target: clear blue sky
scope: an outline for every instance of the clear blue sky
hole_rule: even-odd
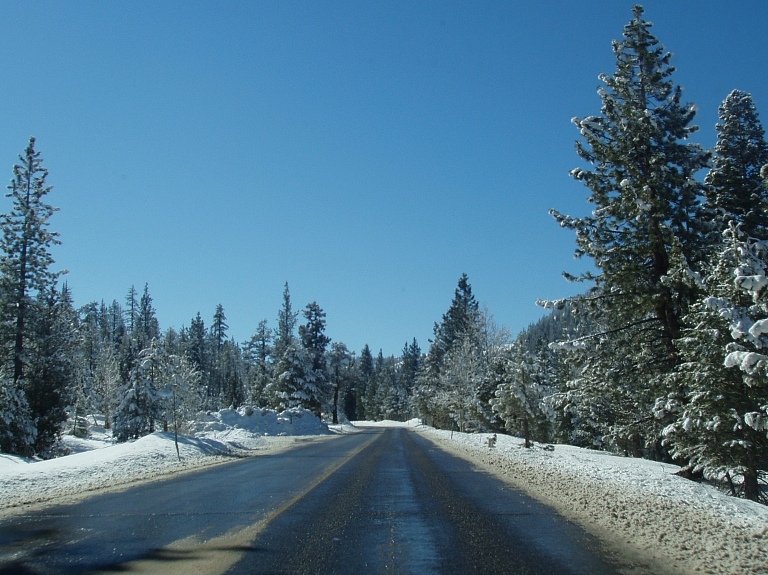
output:
[[[32,134],[50,172],[50,203],[62,209],[50,221],[64,243],[55,249],[56,267],[65,269],[76,302],[123,300],[130,286],[148,283],[162,328],[185,326],[199,310],[208,325],[217,303],[223,304],[233,338],[244,342],[263,318],[274,328],[285,281],[289,282],[295,310],[314,300],[327,312],[328,335],[358,351],[366,344],[394,355],[415,336],[425,350],[434,324],[447,309],[460,275],[466,272],[478,300],[515,333],[543,315],[535,299],[563,297],[579,290],[561,278],[561,271],[580,272],[587,263],[573,260],[574,236],[556,225],[547,212],[552,207],[573,215],[587,212],[586,190],[567,176],[581,161],[573,151],[577,132],[569,119],[599,112],[598,73],[614,71],[611,43],[631,16],[631,2],[605,1],[479,2],[8,2],[1,3],[0,164],[10,182],[12,167]],[[768,52],[765,45],[768,1],[658,1],[643,3],[658,39],[672,52],[686,100],[698,103],[699,143],[712,147],[718,106],[733,88],[749,91],[768,119]]]

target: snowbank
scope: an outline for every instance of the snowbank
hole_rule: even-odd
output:
[[[49,460],[39,461],[0,454],[0,511],[8,511],[25,504],[70,501],[96,490],[121,489],[137,482],[153,480],[165,475],[187,471],[228,461],[233,457],[271,453],[292,447],[295,436],[330,435],[329,428],[308,410],[291,410],[279,414],[273,411],[242,408],[205,414],[193,425],[191,436],[179,436],[179,458],[176,452],[173,433],[157,432],[133,441],[116,444],[112,442],[111,435],[98,425],[92,426],[88,440],[65,435],[64,446],[73,454]]]
[[[234,449],[253,450],[267,445],[267,438],[274,437],[318,435],[330,434],[328,426],[308,410],[300,409],[287,410],[281,413],[272,410],[244,407],[237,410],[229,409],[201,415],[191,429],[191,433],[194,437],[211,439],[225,443]]]
[[[675,476],[677,466],[645,460],[615,456],[608,453],[561,445],[549,450],[541,446],[525,450],[522,439],[499,435],[495,448],[488,448],[487,435],[452,433],[421,426],[417,430],[441,445],[474,462],[545,503],[618,549],[628,549],[632,558],[647,570],[662,567],[675,573],[740,574],[749,575],[768,574],[768,507],[753,502],[731,497],[706,484],[697,483]]]

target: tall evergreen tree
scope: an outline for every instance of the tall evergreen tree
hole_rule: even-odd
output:
[[[371,419],[366,412],[366,392],[368,384],[372,376],[374,368],[374,360],[369,345],[366,344],[361,352],[358,370],[358,378],[355,387],[355,411],[357,419],[364,420]]]
[[[719,121],[716,125],[718,139],[712,160],[712,167],[705,179],[707,185],[707,207],[713,212],[717,245],[721,243],[723,233],[728,230],[730,221],[740,224],[740,232],[748,237],[768,240],[768,191],[764,186],[760,171],[768,162],[768,144],[751,95],[739,90],[733,90],[719,108]]]
[[[155,310],[152,304],[152,299],[148,290],[148,284],[145,284],[143,293],[139,301],[135,321],[134,337],[137,339],[139,349],[145,349],[153,339],[160,339],[160,329]]]
[[[36,422],[37,434],[35,441],[35,452],[44,457],[52,457],[63,430],[63,425],[67,419],[66,408],[69,404],[69,393],[75,382],[78,364],[77,351],[80,342],[77,313],[73,304],[66,284],[60,292],[55,289],[39,294],[33,326],[34,339],[28,353],[30,360],[25,376],[26,392],[31,412]]]
[[[577,257],[588,255],[600,271],[573,279],[595,280],[595,288],[573,302],[580,312],[586,312],[599,330],[587,343],[595,356],[605,359],[593,373],[584,373],[583,384],[592,385],[597,394],[610,393],[605,384],[614,380],[629,388],[628,403],[632,408],[611,424],[616,437],[657,449],[660,431],[651,413],[655,398],[664,393],[664,377],[678,362],[674,341],[680,336],[682,316],[696,296],[689,283],[671,273],[674,260],[697,266],[705,256],[699,201],[703,186],[693,176],[708,164],[708,154],[699,146],[685,141],[697,128],[691,124],[696,112],[695,105],[682,103],[682,90],[671,81],[670,55],[650,32],[651,24],[643,19],[643,8],[635,5],[632,20],[624,27],[623,40],[612,43],[618,69],[612,76],[600,75],[605,85],[597,90],[602,100],[601,115],[573,120],[584,139],[577,142],[577,153],[593,166],[591,170],[576,168],[571,175],[590,189],[589,201],[596,205],[590,217],[576,218],[551,210],[559,225],[576,231]]]
[[[272,331],[267,325],[267,320],[261,320],[256,331],[245,346],[245,360],[248,366],[248,382],[247,401],[254,405],[265,407],[267,401],[266,390],[272,375]]]
[[[421,350],[415,337],[410,344],[406,343],[403,349],[402,358],[402,365],[400,379],[408,391],[413,387],[421,362]]]
[[[430,347],[428,360],[435,370],[439,371],[444,357],[451,349],[455,343],[466,335],[476,332],[479,315],[479,306],[472,293],[472,288],[468,281],[467,274],[462,274],[458,282],[451,305],[443,316],[442,321],[434,326],[434,339]]]
[[[126,295],[126,308],[125,312],[126,326],[128,333],[133,335],[135,331],[137,319],[139,312],[139,305],[138,294],[133,284]]]
[[[467,414],[463,406],[466,398],[463,393],[453,393],[460,388],[465,391],[470,384],[469,381],[459,381],[456,374],[467,371],[457,365],[465,363],[467,350],[471,349],[474,354],[481,354],[480,327],[481,315],[466,274],[460,277],[451,304],[439,323],[434,325],[434,336],[427,356],[417,375],[415,388],[411,401],[414,410],[433,425],[440,428],[452,428],[458,423],[460,427],[464,425],[464,418]],[[472,358],[473,365],[479,366],[478,358]],[[462,407],[457,407],[460,398]],[[452,353],[455,347],[457,353]]]
[[[523,436],[526,448],[532,447],[532,440],[549,441],[549,415],[551,411],[544,399],[551,394],[550,380],[551,374],[543,353],[534,354],[527,350],[523,338],[519,336],[513,347],[495,359],[491,366],[490,373],[497,384],[496,397],[492,400],[493,408],[505,422],[506,429]]]
[[[303,347],[307,350],[312,362],[312,369],[315,375],[315,383],[323,394],[328,380],[326,354],[326,349],[331,340],[325,333],[326,326],[325,313],[316,302],[310,302],[306,307],[303,313],[307,323],[299,326],[299,333]]]
[[[283,304],[278,313],[278,322],[275,337],[275,356],[278,357],[292,344],[295,338],[295,331],[298,313],[292,311],[292,307],[288,282],[286,282],[284,287],[283,298]]]
[[[23,155],[19,156],[20,163],[14,166],[12,179],[7,196],[14,202],[11,211],[0,218],[2,233],[0,240],[0,320],[0,351],[3,367],[0,376],[0,384],[3,388],[0,408],[3,412],[0,425],[0,434],[6,438],[0,441],[0,448],[14,453],[29,454],[34,449],[30,440],[35,434],[25,390],[27,370],[30,360],[30,351],[34,344],[34,325],[42,303],[40,298],[51,291],[59,275],[50,269],[54,261],[50,251],[51,247],[59,243],[58,234],[49,230],[49,218],[57,210],[44,202],[45,197],[53,188],[45,183],[49,172],[42,165],[43,160],[35,149],[35,138],[31,138]]]
[[[215,347],[216,355],[220,352],[226,340],[227,331],[229,327],[226,322],[226,318],[222,304],[217,304],[213,318],[213,322],[211,326],[212,337]]]
[[[242,356],[242,351],[235,341],[229,340],[224,343],[220,356],[223,369],[224,395],[224,405],[231,408],[236,409],[245,402],[246,398],[245,379],[246,381],[245,366]]]
[[[299,326],[299,333],[302,344],[308,355],[311,363],[312,379],[316,392],[311,394],[311,399],[305,407],[313,411],[316,415],[320,416],[324,405],[327,401],[328,379],[326,356],[326,349],[331,340],[325,333],[326,323],[325,319],[326,315],[316,302],[310,302],[306,307],[303,313],[307,323]]]
[[[157,421],[162,420],[164,404],[161,394],[166,359],[164,350],[157,340],[152,340],[149,346],[139,352],[135,366],[131,371],[128,379],[123,385],[120,391],[121,401],[115,412],[113,436],[119,441],[126,441],[130,439],[137,439],[155,431]]]
[[[187,354],[197,371],[202,371],[206,365],[206,327],[199,311],[194,319],[191,320],[188,332],[188,337],[189,341],[188,345]]]
[[[350,368],[353,363],[353,356],[349,351],[344,343],[340,342],[336,342],[331,345],[331,349],[328,355],[329,384],[332,390],[331,407],[332,421],[333,425],[339,423],[339,417],[338,415],[340,398],[343,398],[345,393],[352,386],[352,378],[350,372]],[[351,414],[346,413],[347,417]]]
[[[758,478],[768,467],[768,357],[763,352],[768,345],[768,299],[765,287],[768,268],[768,244],[748,238],[738,230],[741,225],[732,221],[726,233],[723,248],[703,282],[705,293],[685,318],[686,328],[677,343],[683,359],[672,378],[677,385],[667,396],[658,400],[655,407],[657,417],[661,420],[673,419],[664,430],[665,442],[671,446],[673,455],[689,463],[685,475],[695,475],[698,471],[713,479],[726,478],[736,495],[734,484],[741,483],[741,493],[748,499],[759,499]]]
[[[122,308],[117,300],[113,300],[112,304],[108,307],[107,326],[109,335],[108,339],[112,343],[115,354],[119,351],[123,338],[127,330],[123,314]]]
[[[313,359],[307,352],[295,333],[298,313],[293,313],[288,283],[286,282],[283,294],[283,304],[278,313],[278,324],[274,341],[274,354],[275,362],[273,378],[267,390],[270,406],[277,409],[285,409],[297,407],[308,407],[310,402],[315,403],[315,398],[320,397],[315,387],[313,367]]]
[[[34,148],[36,138],[31,138],[23,155],[19,156],[21,163],[14,166],[14,175],[7,196],[13,199],[12,211],[1,218],[2,237],[0,244],[3,254],[0,260],[0,287],[2,298],[3,324],[8,327],[3,330],[3,352],[13,365],[13,378],[15,385],[19,385],[24,376],[25,352],[30,335],[30,328],[27,321],[34,312],[36,294],[47,293],[60,275],[51,271],[50,267],[54,262],[50,251],[51,247],[60,243],[57,233],[49,231],[49,218],[57,210],[44,202],[44,198],[53,188],[45,183],[49,172],[42,165],[43,160]]]

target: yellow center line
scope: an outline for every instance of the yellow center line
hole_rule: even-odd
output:
[[[239,526],[234,528],[222,535],[212,539],[201,541],[199,534],[181,539],[151,553],[149,557],[120,565],[121,572],[150,575],[161,573],[165,575],[220,575],[241,560],[259,534],[276,518],[319,485],[378,438],[377,434],[351,452],[345,457],[329,465],[323,473],[296,495],[255,523],[245,527]],[[95,574],[114,574],[114,569],[106,571],[91,572]]]

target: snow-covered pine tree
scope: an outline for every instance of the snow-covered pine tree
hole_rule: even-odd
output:
[[[244,357],[248,366],[247,381],[247,401],[252,405],[262,407],[267,405],[266,389],[272,376],[272,331],[267,325],[267,320],[261,320],[256,331],[245,345]]]
[[[136,328],[138,312],[138,295],[133,284],[126,295],[126,308],[122,310],[123,316],[123,323],[125,330],[121,339],[117,354],[121,380],[121,386],[119,392],[119,396],[122,402],[123,391],[129,388],[131,375],[137,363],[140,350],[141,352],[136,334]],[[123,309],[118,306],[117,309]]]
[[[209,363],[206,370],[208,383],[208,409],[219,409],[230,406],[226,396],[228,387],[233,383],[229,378],[234,375],[235,371],[229,370],[227,363],[228,359],[223,352],[227,341],[226,335],[228,328],[222,304],[218,304],[215,310],[212,323],[206,336],[206,347],[209,353]]]
[[[546,400],[552,393],[551,374],[550,367],[543,353],[534,354],[527,350],[524,339],[519,336],[514,345],[503,354],[494,359],[489,370],[490,377],[497,383],[495,397],[492,401],[493,408],[505,423],[506,430],[522,435],[527,449],[533,446],[532,441],[548,441],[550,437],[552,412]]]
[[[709,477],[726,480],[735,495],[737,483],[743,497],[756,500],[761,496],[757,478],[768,469],[768,357],[764,353],[768,345],[768,279],[768,242],[749,238],[739,230],[743,224],[732,221],[724,234],[723,248],[709,274],[704,278],[705,294],[685,318],[686,328],[678,342],[682,360],[673,379],[678,385],[678,391],[658,400],[655,409],[659,418],[674,416],[676,420],[664,429],[665,441],[671,446],[673,455],[689,461],[688,473],[702,472]]]
[[[721,245],[723,235],[732,221],[741,224],[740,231],[748,237],[759,239],[768,239],[768,194],[760,174],[761,168],[768,163],[768,143],[754,103],[750,94],[739,90],[733,90],[719,108],[719,121],[716,125],[718,139],[712,160],[712,167],[705,179],[707,196],[706,206],[712,214],[715,222],[716,244]]]
[[[328,371],[330,388],[332,392],[331,405],[332,424],[339,424],[339,415],[340,403],[346,394],[350,392],[353,382],[351,371],[354,361],[354,354],[350,352],[344,343],[340,342],[333,342],[327,355],[328,363]],[[354,401],[352,401],[352,408],[354,411]],[[342,404],[341,408],[343,411],[344,407]]]
[[[325,406],[330,402],[328,383],[328,373],[326,353],[326,349],[331,340],[325,333],[326,322],[325,317],[326,315],[316,302],[310,302],[306,307],[303,313],[307,323],[299,326],[299,333],[302,344],[310,359],[313,385],[316,390],[310,394],[311,398],[309,402],[305,407],[320,417]]]
[[[227,330],[230,328],[226,322],[226,318],[222,304],[218,304],[215,311],[211,328],[212,339],[214,343],[214,348],[217,355],[220,352],[227,340]]]
[[[132,285],[129,290],[126,296],[125,322],[128,333],[131,334],[135,333],[137,317],[139,313],[139,308],[138,295],[134,285]]]
[[[81,340],[78,331],[78,315],[74,308],[66,283],[60,291],[53,288],[46,292],[38,294],[35,316],[33,320],[33,339],[27,353],[29,361],[25,371],[25,388],[32,415],[35,419],[37,431],[34,447],[37,454],[45,458],[54,456],[67,419],[67,408],[70,404],[69,392],[76,383],[78,372],[78,348]]]
[[[138,352],[136,365],[131,371],[128,379],[121,388],[120,393],[121,401],[115,412],[113,434],[118,441],[126,441],[130,439],[137,439],[156,430],[156,422],[163,419],[164,402],[160,395],[160,387],[163,381],[166,362],[165,352],[156,340],[152,340],[148,347]]]
[[[194,319],[191,320],[188,332],[188,340],[187,355],[198,371],[203,371],[207,363],[206,336],[206,327],[199,311]]]
[[[452,428],[455,423],[447,406],[454,401],[448,398],[453,396],[441,387],[446,380],[441,377],[446,359],[455,345],[461,345],[467,338],[474,343],[468,344],[478,353],[482,353],[479,343],[480,333],[480,313],[466,274],[463,274],[460,278],[451,303],[440,323],[434,325],[434,338],[431,342],[429,351],[417,375],[411,403],[414,411],[437,427]]]
[[[366,395],[367,387],[374,370],[374,363],[372,354],[369,345],[366,343],[361,353],[358,368],[358,377],[355,389],[355,411],[357,419],[364,420],[372,419],[366,411]]]
[[[422,359],[421,349],[415,337],[409,345],[406,341],[402,354],[402,366],[400,372],[400,380],[409,394],[414,384]]]
[[[139,349],[144,349],[148,347],[153,339],[160,340],[160,329],[156,314],[148,288],[148,284],[145,284],[143,292],[139,302],[135,322],[134,336],[137,340]]]
[[[381,388],[388,385],[384,372],[385,364],[385,359],[383,355],[383,351],[380,349],[378,354],[372,365],[372,371],[366,383],[364,401],[365,417],[369,420],[377,421],[383,419],[383,407],[382,403],[386,390]]]
[[[118,361],[112,346],[107,343],[99,348],[91,373],[92,386],[91,408],[96,413],[101,413],[104,417],[104,429],[111,429],[114,411],[119,403],[120,375]]]
[[[270,407],[281,411],[292,408],[308,408],[319,404],[319,391],[314,382],[314,371],[312,367],[312,358],[298,339],[294,338],[283,351],[275,365],[274,378],[269,390],[270,402]]]
[[[33,447],[37,432],[28,402],[23,389],[14,385],[12,378],[4,374],[0,378],[0,452],[28,456],[33,454]]]
[[[460,432],[483,430],[477,416],[477,391],[484,377],[485,366],[476,333],[470,332],[464,334],[455,341],[443,358],[443,362],[438,381],[439,388],[438,401],[438,409],[446,413]]]
[[[235,341],[229,340],[224,343],[220,355],[220,363],[223,367],[224,395],[224,405],[235,409],[239,407],[245,402],[246,396],[245,382],[246,380],[246,367],[242,355],[242,351]]]
[[[498,357],[505,354],[510,347],[511,339],[509,331],[506,327],[497,325],[489,309],[485,308],[479,315],[479,333],[480,351],[479,358],[481,367],[481,371],[475,390],[475,405],[476,429],[486,431],[502,431],[504,424],[492,407],[492,402],[495,396],[496,382],[488,375],[491,366]]]
[[[284,287],[283,298],[283,304],[278,313],[278,323],[275,336],[274,347],[275,358],[279,358],[283,354],[285,349],[295,340],[295,330],[297,322],[298,313],[292,311],[292,306],[288,282],[286,282]]]
[[[370,395],[370,402],[376,420],[380,421],[391,418],[392,406],[392,400],[396,392],[393,388],[394,369],[390,361],[384,360],[376,371],[373,380],[373,385],[371,389],[375,392]]]
[[[164,376],[161,386],[159,395],[164,399],[164,420],[169,422],[174,433],[177,453],[180,459],[178,444],[178,434],[188,432],[188,426],[201,406],[203,397],[200,386],[200,374],[192,363],[183,355],[170,354],[165,359],[162,372]]]
[[[476,333],[479,316],[479,306],[473,295],[471,286],[468,281],[467,273],[461,275],[451,303],[448,310],[443,316],[441,322],[434,325],[434,339],[431,344],[427,360],[431,365],[434,371],[439,372],[444,357],[450,350],[456,341],[471,333]]]
[[[288,282],[284,286],[282,307],[278,312],[278,320],[273,345],[273,353],[274,363],[273,376],[266,389],[267,407],[282,410],[289,408],[289,398],[294,390],[293,380],[298,369],[304,362],[304,354],[301,358],[297,357],[297,347],[302,347],[297,343],[295,331],[298,313],[293,312]]]
[[[30,138],[28,146],[13,170],[14,175],[7,196],[14,200],[11,212],[2,216],[0,223],[2,234],[0,241],[0,335],[0,385],[2,389],[0,400],[0,436],[0,448],[8,452],[25,455],[32,454],[35,431],[34,417],[27,398],[26,379],[30,350],[34,343],[34,325],[40,303],[39,295],[49,293],[60,275],[50,269],[54,261],[50,252],[51,247],[60,243],[57,233],[49,231],[49,218],[57,209],[45,203],[44,198],[53,188],[46,183],[48,172],[42,165],[43,160],[35,148],[35,138]]]
[[[111,343],[116,354],[119,353],[121,344],[127,330],[123,314],[122,308],[117,300],[113,300],[107,310],[106,321],[106,328],[107,338]]]
[[[707,177],[707,210],[711,215],[714,233],[711,261],[700,270],[704,282],[681,261],[678,274],[693,284],[698,283],[703,290],[702,297],[684,319],[684,332],[677,342],[682,362],[669,379],[670,385],[667,395],[657,400],[655,410],[658,420],[670,423],[665,429],[666,443],[672,447],[673,454],[689,462],[681,473],[686,476],[704,474],[711,477],[744,477],[742,491],[753,499],[756,494],[757,460],[751,450],[762,442],[755,440],[755,431],[740,422],[746,410],[753,409],[762,392],[746,385],[742,372],[724,367],[727,351],[740,336],[740,328],[731,330],[730,321],[740,322],[753,300],[734,284],[734,273],[740,265],[740,253],[750,251],[745,243],[768,238],[768,193],[763,184],[760,169],[768,160],[768,147],[751,95],[734,89],[719,108],[718,139],[710,171]],[[731,317],[734,309],[740,309],[735,318]]]
[[[584,139],[577,142],[577,153],[593,167],[571,171],[572,176],[586,185],[595,208],[590,216],[578,218],[551,211],[561,226],[576,231],[577,257],[590,256],[598,270],[598,274],[587,273],[576,279],[594,280],[596,287],[587,294],[573,299],[574,308],[584,313],[599,331],[586,346],[605,363],[593,372],[584,372],[580,380],[599,396],[615,391],[609,388],[619,382],[627,389],[628,401],[613,421],[613,436],[650,449],[657,448],[661,430],[652,415],[655,398],[664,393],[664,377],[678,362],[674,341],[680,336],[680,321],[696,294],[688,283],[670,278],[670,259],[678,256],[694,267],[704,259],[705,249],[699,216],[702,185],[693,176],[708,164],[708,154],[699,146],[685,141],[697,128],[691,124],[697,108],[682,102],[682,90],[669,79],[675,70],[669,63],[671,56],[650,32],[651,23],[644,20],[642,6],[633,6],[633,19],[624,27],[623,40],[612,42],[617,66],[615,74],[599,76],[606,86],[597,89],[602,101],[601,115],[572,119]]]

